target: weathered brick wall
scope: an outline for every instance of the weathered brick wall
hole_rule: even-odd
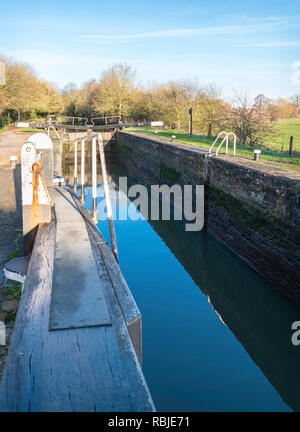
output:
[[[133,172],[150,184],[205,184],[205,227],[215,235],[253,268],[279,288],[300,305],[299,261],[300,255],[300,192],[299,181],[286,177],[273,175],[262,168],[257,169],[248,165],[242,160],[225,157],[212,157],[194,147],[168,143],[167,141],[141,135],[124,132],[117,132],[117,157]]]
[[[300,181],[291,178],[276,176],[267,172],[263,169],[245,165],[240,158],[230,159],[226,157],[211,157],[195,148],[178,144],[174,145],[164,140],[146,137],[145,135],[122,132],[117,132],[118,143],[123,145],[118,149],[126,153],[147,158],[146,164],[153,169],[158,162],[169,166],[181,175],[187,175],[211,184],[239,199],[247,202],[286,221],[286,222],[300,227]]]

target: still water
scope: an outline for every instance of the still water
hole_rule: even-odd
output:
[[[143,325],[143,370],[158,411],[283,411],[300,410],[300,348],[291,344],[292,322],[300,319],[299,309],[212,236],[206,232],[185,232],[183,224],[178,221],[148,221],[141,214],[139,220],[116,220],[115,223],[121,268],[142,315]],[[128,185],[138,183],[138,179],[129,174],[123,165],[116,162],[108,164],[108,171],[111,183],[112,203],[116,210],[118,192],[117,188],[119,176],[128,176]],[[98,226],[105,238],[109,241],[108,221],[99,221]],[[91,187],[85,189],[87,209],[92,209]],[[100,181],[98,187],[99,195],[103,188]],[[99,209],[103,198],[98,198]],[[128,206],[133,204],[127,200]]]

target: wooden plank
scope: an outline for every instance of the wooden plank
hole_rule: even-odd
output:
[[[54,188],[54,197],[57,225],[53,280],[49,322],[49,330],[85,327],[101,325],[111,325],[111,320],[105,298],[102,284],[99,278],[90,242],[84,221],[73,204],[73,201],[69,193],[64,190],[64,193],[60,192],[60,188]]]
[[[113,318],[113,325],[55,331],[49,332],[48,323],[55,244],[55,220],[48,224],[40,225],[38,231],[16,320],[7,362],[0,392],[0,411],[138,411],[154,411],[154,405],[127,330],[120,307],[111,284],[104,271],[103,282],[107,281],[105,293],[110,314]]]

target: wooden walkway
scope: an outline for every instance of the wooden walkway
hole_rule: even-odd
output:
[[[52,223],[39,226],[28,270],[0,392],[0,411],[33,411],[37,412],[54,411],[154,411],[154,405],[140,366],[141,354],[141,316],[117,264],[106,242],[77,198],[65,188],[60,187],[55,190],[56,218],[53,210]],[[102,316],[89,317],[93,322],[88,322],[89,327],[79,327],[56,330],[49,330],[49,315],[51,303],[53,266],[58,271],[67,271],[65,266],[57,267],[57,259],[64,259],[62,249],[57,256],[57,241],[63,249],[63,239],[56,236],[60,229],[60,220],[64,219],[66,209],[71,219],[79,216],[85,221],[82,236],[86,238],[93,253],[94,263],[90,263],[89,272],[95,272],[88,277],[98,278]],[[70,253],[70,244],[79,251],[81,246],[74,236],[74,222],[64,225],[64,237],[68,236],[69,242],[65,251]],[[84,261],[77,263],[78,278],[80,272],[85,272]],[[78,316],[72,316],[70,308],[66,313],[72,322],[78,322]],[[78,286],[71,287],[78,301]],[[95,292],[87,287],[87,293],[93,296]],[[56,273],[53,285],[58,282]],[[78,312],[77,302],[74,310]],[[77,276],[73,274],[71,280]]]

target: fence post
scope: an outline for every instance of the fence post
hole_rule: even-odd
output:
[[[192,107],[190,107],[189,112],[190,117],[189,122],[189,134],[191,138],[192,136]]]
[[[290,136],[289,151],[289,156],[291,156],[293,151],[293,136]]]

